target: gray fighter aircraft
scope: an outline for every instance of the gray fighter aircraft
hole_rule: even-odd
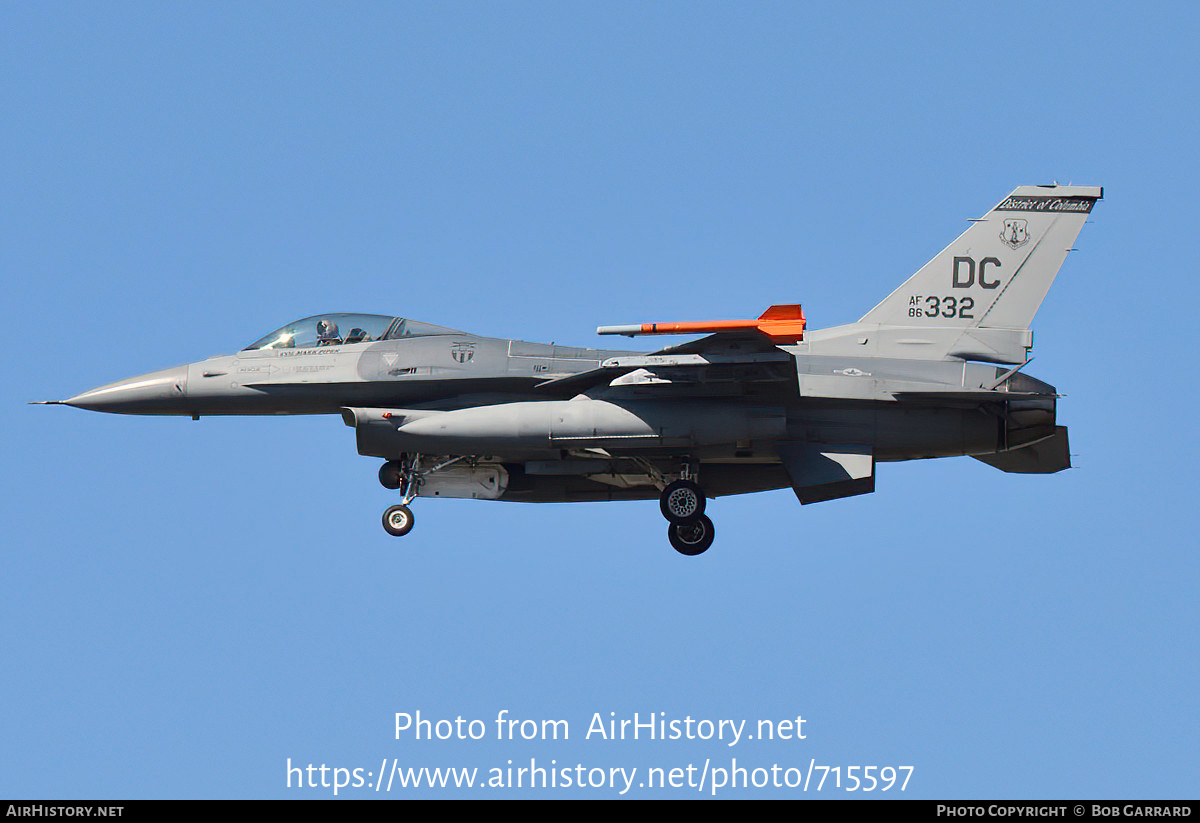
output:
[[[165,415],[338,414],[355,432],[359,454],[384,459],[378,479],[402,498],[382,515],[385,530],[400,537],[414,526],[410,504],[420,496],[552,502],[659,499],[672,546],[685,555],[701,554],[713,543],[714,527],[704,510],[707,498],[790,486],[802,504],[873,492],[876,462],[968,455],[1008,473],[1052,473],[1070,467],[1066,427],[1056,426],[1056,388],[1023,373],[1033,342],[1030,323],[1103,189],[1055,185],[1019,187],[856,323],[807,333],[800,305],[774,306],[755,320],[600,327],[600,335],[707,334],[689,342],[647,353],[566,347],[479,336],[385,314],[324,314],[286,324],[237,353],[116,382],[55,403],[106,412]]]

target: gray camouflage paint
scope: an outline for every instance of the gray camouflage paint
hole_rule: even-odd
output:
[[[397,339],[293,349],[252,349],[122,381],[58,402],[97,411],[162,415],[339,414],[355,431],[359,453],[390,460],[419,455],[426,467],[462,458],[427,475],[419,496],[479,497],[533,502],[651,498],[683,472],[694,472],[708,497],[791,486],[803,504],[874,491],[875,463],[968,454],[1008,472],[1047,473],[1070,467],[1066,429],[1056,424],[1056,389],[1023,373],[1032,345],[1031,321],[1093,206],[1103,195],[1098,187],[1019,187],[855,324],[811,332],[800,343],[776,345],[754,332],[720,333],[650,354],[559,346],[483,337],[448,330]]]

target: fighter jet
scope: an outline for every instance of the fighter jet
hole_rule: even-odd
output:
[[[383,460],[378,480],[401,499],[382,514],[385,531],[399,537],[413,529],[412,503],[418,498],[442,497],[537,502],[659,499],[672,547],[684,555],[698,555],[712,546],[715,530],[704,509],[712,497],[791,487],[802,505],[874,492],[877,462],[969,455],[1007,473],[1053,473],[1070,467],[1067,430],[1056,422],[1057,389],[1023,372],[1032,355],[1031,321],[1103,189],[1051,185],[1019,187],[855,323],[809,332],[800,305],[775,305],[756,319],[601,326],[597,333],[636,336],[687,334],[704,336],[650,353],[560,346],[484,337],[392,315],[335,313],[314,316],[286,324],[235,353],[128,379],[56,403],[97,411],[155,415],[337,414],[353,429],[359,454]]]

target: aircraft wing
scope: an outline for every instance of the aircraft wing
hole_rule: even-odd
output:
[[[790,363],[791,356],[777,347],[778,334],[785,339],[801,336],[804,322],[802,311],[797,306],[773,306],[756,321],[720,321],[704,324],[644,324],[656,329],[644,332],[641,327],[600,327],[600,333],[633,336],[643,334],[666,334],[711,331],[707,336],[645,354],[633,354],[611,358],[595,369],[546,380],[535,387],[540,391],[562,397],[572,397],[598,387],[625,385],[681,387],[691,384],[722,382],[737,380],[748,382],[790,380],[794,378],[794,370],[766,366],[772,363]]]
[[[719,354],[727,356],[735,356],[739,353],[765,353],[778,351],[776,344],[764,333],[753,330],[735,330],[716,333],[675,346],[667,347],[652,353],[656,355],[685,354]]]

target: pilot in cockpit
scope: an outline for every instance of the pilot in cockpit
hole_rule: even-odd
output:
[[[337,324],[329,320],[322,319],[317,322],[317,345],[320,346],[340,344],[342,342],[340,338]]]

